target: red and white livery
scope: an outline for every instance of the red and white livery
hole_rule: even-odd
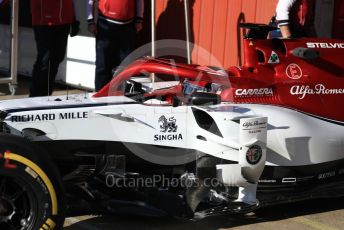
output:
[[[71,191],[84,192],[88,202],[99,209],[89,210],[121,210],[135,207],[149,207],[150,212],[160,210],[164,213],[180,216],[205,216],[226,212],[247,212],[261,206],[315,197],[336,196],[335,189],[343,187],[344,165],[344,65],[341,59],[344,55],[344,40],[311,38],[299,39],[265,39],[272,28],[264,25],[243,24],[250,31],[244,40],[245,58],[243,66],[236,66],[223,70],[211,67],[171,63],[167,60],[148,58],[137,60],[121,71],[99,92],[80,95],[34,98],[5,101],[0,102],[1,117],[3,130],[13,135],[25,137],[45,151],[58,167],[65,184],[79,188]],[[116,182],[152,178],[149,188],[143,186],[131,187],[109,186]],[[177,187],[155,180],[157,175],[180,182]],[[98,202],[106,198],[109,202]]]

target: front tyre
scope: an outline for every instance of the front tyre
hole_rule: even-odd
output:
[[[63,225],[65,205],[64,200],[64,193],[61,180],[62,181],[56,168],[50,159],[43,152],[39,150],[31,143],[23,138],[7,134],[0,134],[0,229],[27,230],[50,230],[61,229]]]

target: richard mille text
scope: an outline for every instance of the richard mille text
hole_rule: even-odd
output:
[[[51,114],[33,114],[17,115],[11,116],[11,122],[34,122],[45,121],[62,120],[81,119],[89,118],[88,117],[88,112],[75,112],[71,113],[67,113]]]

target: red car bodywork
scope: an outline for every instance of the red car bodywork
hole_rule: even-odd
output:
[[[172,65],[169,61],[154,59],[142,59],[135,62],[122,71],[113,80],[93,97],[100,97],[118,95],[123,95],[120,85],[131,77],[146,73],[153,73],[171,76],[177,76],[181,82],[186,79],[195,82],[208,82],[222,84],[225,88],[221,93],[222,101],[242,103],[269,104],[289,108],[321,118],[344,122],[344,40],[312,38],[302,39],[244,39],[245,57],[243,66],[237,67],[231,67],[227,69],[227,76],[220,75],[215,71],[208,71],[196,65],[177,64]],[[169,101],[174,96],[183,96],[183,88],[181,84],[166,90],[158,90],[149,96],[165,96]],[[299,48],[319,54],[310,58],[294,54],[294,51]]]

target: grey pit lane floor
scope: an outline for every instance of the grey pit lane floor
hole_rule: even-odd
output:
[[[229,229],[236,230],[288,230],[292,229],[307,230],[335,230],[344,229],[344,198],[338,199],[327,199],[307,201],[291,204],[279,205],[274,207],[264,208],[248,215],[228,215],[209,217],[199,221],[154,218],[127,216],[86,216],[66,219],[64,230],[110,230],[114,229],[125,230],[213,230],[225,230]]]
[[[114,229],[123,230],[221,230],[233,229],[234,230],[288,230],[292,229],[309,230],[344,230],[344,197],[337,199],[328,199],[312,200],[290,204],[279,205],[261,209],[247,215],[227,215],[212,217],[197,221],[174,219],[169,219],[153,218],[134,216],[86,216],[70,217],[66,219],[64,230],[112,230]],[[0,84],[0,100],[27,97],[29,82],[27,78],[20,78],[17,92],[15,96],[10,96],[7,84]],[[66,86],[58,86],[54,94],[57,95],[66,94]],[[79,90],[70,90],[69,93],[83,93]]]

